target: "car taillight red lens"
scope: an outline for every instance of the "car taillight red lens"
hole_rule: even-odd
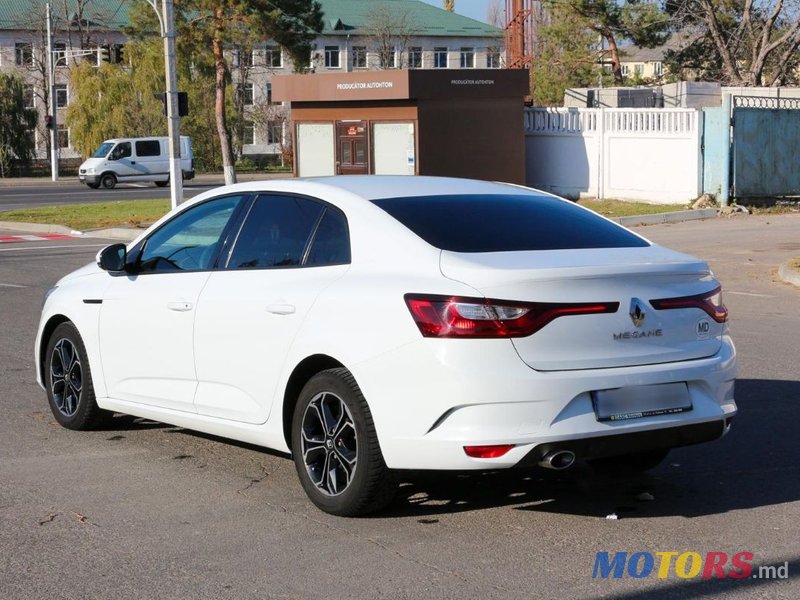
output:
[[[474,458],[499,458],[516,446],[512,444],[505,444],[503,445],[468,446],[464,446],[464,450],[467,455]]]
[[[709,292],[691,296],[650,300],[650,304],[657,310],[692,308],[698,308],[704,311],[718,323],[724,323],[728,318],[728,311],[722,301],[722,290],[720,286]]]
[[[613,313],[618,310],[619,302],[595,303],[522,303],[513,301],[417,294],[405,294],[405,301],[423,336],[428,337],[461,338],[502,338],[523,337],[531,335],[555,319],[562,316]]]

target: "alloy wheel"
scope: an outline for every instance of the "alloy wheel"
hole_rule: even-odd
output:
[[[79,354],[74,344],[69,339],[63,338],[54,345],[50,368],[50,389],[54,403],[61,414],[68,418],[74,416],[78,408],[83,385],[83,373]]]
[[[304,464],[310,480],[324,494],[330,496],[338,496],[348,488],[354,476],[357,464],[357,439],[353,418],[345,402],[338,396],[330,392],[321,392],[312,398],[303,415],[301,447]]]

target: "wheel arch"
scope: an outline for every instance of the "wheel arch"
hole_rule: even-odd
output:
[[[39,348],[37,349],[38,363],[38,368],[41,381],[45,381],[44,365],[45,361],[45,352],[51,336],[54,330],[61,324],[65,322],[71,322],[71,319],[62,314],[55,314],[50,317],[42,330],[42,334],[39,343]]]
[[[346,367],[339,361],[329,355],[321,354],[315,354],[304,359],[296,365],[288,380],[284,393],[282,412],[282,423],[284,439],[287,445],[291,450],[291,425],[295,407],[302,389],[311,378],[318,373],[329,369]]]

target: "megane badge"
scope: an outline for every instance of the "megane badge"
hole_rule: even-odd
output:
[[[644,304],[637,298],[632,298],[630,306],[629,314],[633,324],[636,327],[641,327],[645,319],[646,315]]]

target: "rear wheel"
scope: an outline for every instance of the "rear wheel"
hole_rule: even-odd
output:
[[[56,327],[48,342],[45,358],[45,370],[44,377],[49,403],[55,419],[66,428],[76,430],[94,429],[105,422],[112,414],[99,408],[96,403],[91,374],[85,348],[79,333],[71,322],[65,322]]]
[[[298,476],[307,495],[318,508],[331,514],[349,517],[363,515],[383,508],[392,500],[395,490],[390,473],[384,462],[368,405],[353,377],[346,368],[325,370],[313,377],[302,390],[295,409],[292,427],[292,452]]]
[[[593,468],[602,473],[612,475],[627,475],[639,473],[655,468],[666,458],[670,450],[671,449],[659,449],[643,452],[589,460],[588,462]]]
[[[114,174],[110,173],[106,173],[101,176],[99,183],[104,189],[112,189],[116,186],[117,180]]]

